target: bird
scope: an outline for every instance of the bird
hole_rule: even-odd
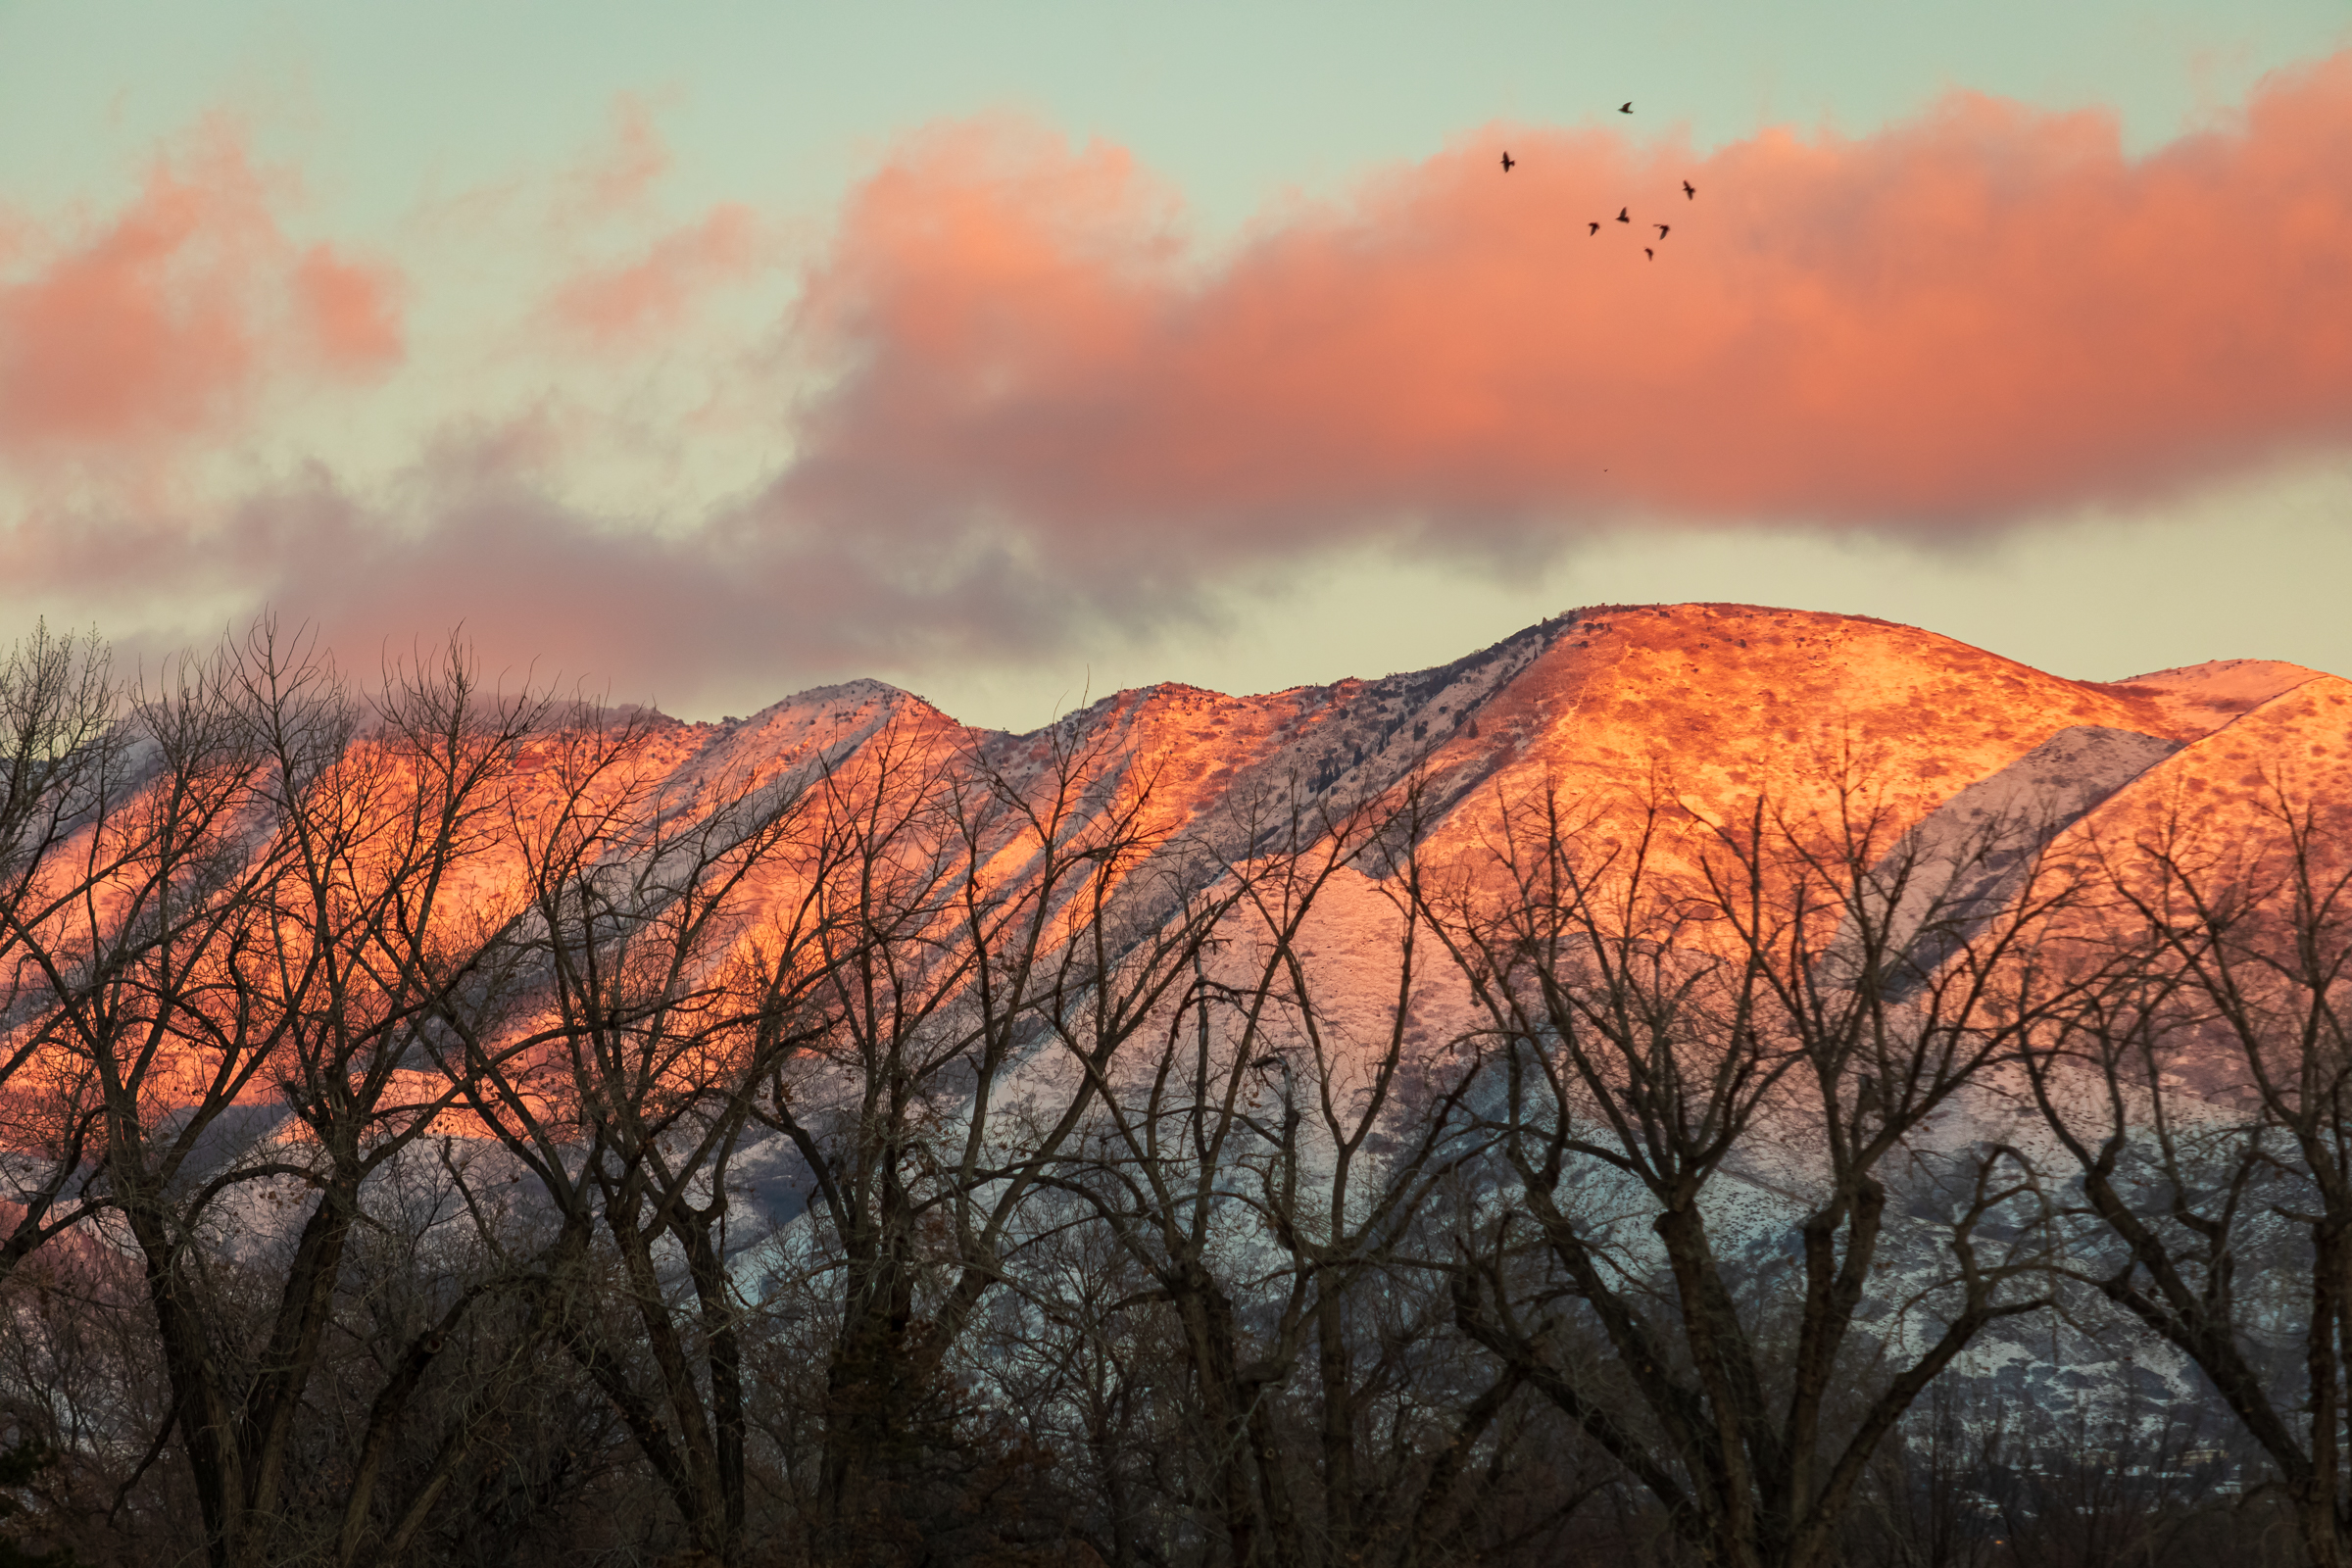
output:
[[[1502,154],[1500,162],[1502,170],[1506,173],[1510,172],[1515,162],[1506,149]]]
[[[1670,225],[1663,223],[1655,223],[1654,225],[1658,230],[1658,236],[1661,240],[1666,237],[1670,230]]]
[[[1682,188],[1688,199],[1694,199],[1696,189],[1686,179],[1682,184]]]
[[[1627,101],[1620,106],[1619,113],[1629,115],[1634,112],[1632,101]]]
[[[1622,207],[1620,213],[1615,220],[1625,223],[1630,223],[1629,210]]]
[[[1644,249],[1645,258],[1654,261],[1654,250],[1646,246]]]
[[[1589,222],[1589,229],[1591,234],[1596,234],[1601,226],[1600,221],[1594,220]]]

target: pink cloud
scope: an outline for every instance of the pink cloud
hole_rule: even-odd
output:
[[[327,367],[354,373],[369,373],[399,363],[405,348],[398,305],[399,275],[381,265],[346,262],[329,245],[319,244],[308,250],[294,268],[290,281],[306,326]]]
[[[760,216],[743,202],[719,202],[689,222],[646,236],[653,220],[655,191],[674,164],[648,103],[635,94],[620,94],[612,102],[608,131],[597,147],[558,176],[541,219],[541,243],[567,258],[535,316],[538,324],[551,330],[550,347],[626,350],[642,348],[684,324],[704,299],[716,290],[746,281],[768,264],[771,240]],[[578,260],[582,252],[600,253],[594,261]],[[612,257],[616,239],[623,257]]]
[[[834,250],[809,277],[801,325],[839,378],[806,417],[799,462],[770,498],[775,512],[848,527],[1021,537],[1114,568],[1172,553],[1211,560],[1384,532],[1489,538],[1641,513],[1915,527],[1997,521],[2038,507],[2151,488],[2352,433],[2352,53],[2265,84],[2235,128],[2186,137],[2142,160],[2123,157],[2114,121],[1956,93],[1920,119],[1860,139],[1774,130],[1705,155],[1603,132],[1491,127],[1429,161],[1381,174],[1347,202],[1306,207],[1257,227],[1227,258],[1200,260],[1172,239],[1164,202],[1113,149],[1066,150],[991,126],[952,127],[915,139],[854,197]]]
[[[773,417],[792,458],[761,491],[654,531],[558,499],[612,426],[448,412],[451,430],[381,494],[358,494],[322,467],[192,523],[127,507],[20,530],[0,551],[12,581],[266,601],[362,654],[465,620],[501,662],[625,672],[625,695],[680,699],[728,676],[790,684],[961,656],[1004,660],[1191,621],[1237,573],[1366,541],[1511,551],[1641,515],[1919,530],[1999,526],[2076,499],[2131,495],[2352,437],[2352,54],[2269,81],[2234,123],[2128,160],[2111,122],[1961,94],[1868,138],[1771,131],[1703,155],[1603,129],[1490,129],[1334,201],[1282,206],[1214,255],[1187,243],[1180,204],[1121,151],[995,121],[916,135],[854,193],[788,323],[808,392]],[[135,204],[66,244],[33,235],[0,265],[0,449],[206,426],[299,348],[342,374],[392,364],[401,352],[398,277],[381,268],[284,240],[254,186],[203,170],[160,172]],[[553,288],[547,316],[575,341],[625,347],[676,325],[704,293],[764,262],[761,221],[729,205]],[[596,200],[629,208],[663,164],[649,128],[628,116]]]
[[[0,283],[0,439],[13,446],[193,429],[248,379],[254,350],[240,296],[242,262],[269,229],[258,190],[240,159],[215,156],[189,178],[158,166],[139,195],[121,213],[30,275]]]
[[[136,197],[98,222],[24,226],[0,262],[0,453],[24,458],[62,450],[139,449],[213,430],[240,411],[271,372],[302,360],[347,374],[397,361],[401,347],[396,273],[386,266],[349,262],[324,245],[300,254],[275,221],[268,183],[252,169],[235,134],[212,124],[179,157],[159,159]]]
[[[638,206],[672,166],[672,156],[655,122],[652,106],[636,93],[617,94],[611,105],[611,140],[572,172],[575,201],[591,216],[607,216]]]
[[[552,315],[566,333],[604,347],[632,341],[676,326],[700,292],[748,276],[759,264],[759,223],[750,207],[721,203],[698,222],[657,238],[637,259],[619,267],[587,270],[561,284],[553,296]]]

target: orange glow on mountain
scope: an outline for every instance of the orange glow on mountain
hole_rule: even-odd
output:
[[[781,951],[824,900],[840,913],[872,894],[864,875],[936,901],[904,935],[931,954],[953,954],[978,918],[1015,918],[989,940],[1018,941],[1021,912],[1052,872],[1057,910],[1136,885],[1149,903],[1163,855],[1208,851],[1233,866],[1367,829],[1349,813],[1421,799],[1420,861],[1442,876],[1485,866],[1504,815],[1557,798],[1604,854],[1658,810],[1660,872],[1688,876],[1760,799],[1800,836],[1867,816],[1874,860],[1962,794],[2075,735],[2112,750],[2095,808],[2061,844],[2120,843],[2183,815],[2222,838],[2251,843],[2276,786],[2333,803],[2352,776],[2352,686],[2296,666],[2244,662],[2105,685],[2064,680],[1927,631],[1865,618],[1724,604],[1587,608],[1438,669],[1238,699],[1180,685],[1120,693],[1028,736],[971,730],[911,696],[871,681],[810,691],[743,721],[694,725],[646,714],[546,729],[495,757],[452,829],[433,825],[450,760],[388,738],[356,742],[300,796],[304,833],[345,847],[319,880],[295,874],[306,852],[288,824],[255,840],[264,774],[195,776],[223,806],[207,818],[223,854],[238,842],[260,899],[182,962],[183,1017],[157,1042],[142,1093],[173,1104],[222,1073],[226,1043],[275,1052],[235,1098],[253,1105],[318,1090],[314,1060],[336,1028],[368,1027],[406,964],[457,962],[495,930],[531,930],[552,876],[639,874],[666,857],[731,853],[733,826],[705,843],[696,835],[749,806],[782,811],[779,847],[750,866],[718,936],[685,981]],[[122,861],[89,899],[51,911],[40,937],[52,952],[90,952],[142,897],[146,838],[166,818],[152,789],[92,841],[87,831],[58,852],[57,878],[85,857]],[[522,1046],[499,1072],[549,1122],[582,1089],[552,1001],[539,1000],[502,1025]],[[1395,922],[1377,855],[1346,876],[1315,941],[1366,962],[1362,931]],[[385,1124],[431,1111],[438,1132],[474,1137],[479,1118],[414,1061],[398,1061]],[[386,900],[442,831],[457,834],[433,880],[434,899],[385,927]],[[727,1067],[725,1030],[643,1068],[681,1088]],[[65,1097],[82,1069],[65,1030],[58,1054],[15,1081]],[[327,993],[295,979],[330,955],[349,970],[329,1013]],[[2033,788],[2074,787],[2063,760]]]

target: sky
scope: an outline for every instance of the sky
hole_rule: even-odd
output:
[[[2352,667],[2352,17],[2338,0],[1942,4],[921,5],[0,4],[0,629],[94,625],[132,670],[267,614],[316,628],[359,673],[463,631],[489,671],[713,718],[860,674],[892,680],[972,722],[1027,729],[1093,696],[1163,679],[1248,692],[1440,663],[1577,604],[1723,600],[1862,613],[1917,624],[2080,679],[2241,656]]]

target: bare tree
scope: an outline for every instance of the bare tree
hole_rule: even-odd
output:
[[[802,821],[806,800],[797,788],[730,770],[672,791],[645,756],[646,724],[586,712],[547,739],[535,756],[535,790],[514,805],[507,827],[530,906],[512,930],[510,959],[528,979],[535,1006],[504,1030],[453,1029],[464,1050],[443,1061],[480,1126],[536,1184],[548,1217],[543,1248],[528,1261],[537,1334],[553,1336],[618,1418],[697,1547],[722,1563],[737,1560],[747,1517],[745,1301],[730,1273],[734,1167],[765,1075],[810,1036],[808,995],[821,977]]]
[[[1296,789],[1250,805],[1221,836],[1246,852],[1220,863],[1237,901],[1175,1007],[1156,1021],[1154,1049],[1102,1077],[1102,1102],[1056,1187],[1083,1202],[1137,1276],[1127,1307],[1164,1316],[1184,1373],[1180,1399],[1196,1479],[1176,1492],[1241,1564],[1425,1558],[1462,1502],[1463,1462],[1520,1383],[1514,1374],[1467,1393],[1432,1343],[1444,1326],[1444,1295],[1431,1298],[1429,1260],[1417,1255],[1426,1208],[1478,1150],[1462,1108],[1478,1075],[1432,1008],[1414,858],[1419,791],[1311,808]],[[1336,978],[1315,959],[1316,930],[1369,940],[1377,975]],[[1386,992],[1375,1022],[1340,1023],[1332,991],[1354,981]],[[1311,1394],[1289,1395],[1296,1367],[1312,1354]],[[1102,1304],[1063,1300],[1054,1310],[1068,1321]],[[1301,1430],[1290,1418],[1294,1403],[1312,1407]]]
[[[1718,819],[1661,787],[1631,804],[1513,799],[1468,846],[1422,779],[1355,800],[1330,771],[1233,798],[1211,818],[1105,727],[984,736],[919,711],[829,737],[780,770],[716,746],[682,763],[664,719],[484,690],[462,645],[356,693],[313,645],[267,624],[119,693],[95,644],[35,633],[0,670],[0,1435],[62,1456],[30,1482],[43,1534],[93,1563],[672,1561],[1384,1568],[1589,1559],[1821,1568],[1834,1561],[2186,1560],[2297,1524],[2306,1561],[2351,1567],[2352,1094],[2352,815],[2274,786],[2262,832],[2220,839],[2180,819],[2045,850],[2053,823],[1948,813],[1905,831],[1845,762],[1811,808],[1760,800]],[[1996,1325],[2057,1301],[2157,1337],[2204,1373],[2246,1436],[2225,1462],[2203,1408],[2114,1407],[1968,1409],[1954,1363]],[[2259,1449],[2235,1510],[2223,1474]]]
[[[825,870],[821,877],[831,1033],[815,1050],[778,1064],[763,1114],[801,1152],[827,1246],[838,1338],[830,1368],[819,1508],[819,1550],[847,1561],[853,1540],[878,1561],[902,1550],[926,1519],[956,1514],[958,1481],[934,1468],[956,1442],[947,1362],[987,1294],[1009,1276],[1031,1200],[1082,1128],[1109,1065],[1185,978],[1232,894],[1205,887],[1197,861],[1174,849],[1153,773],[1127,771],[1106,740],[1066,722],[1050,731],[1035,759],[990,741],[955,744],[903,729],[887,732],[821,780]]]
[[[325,1355],[345,1250],[364,1217],[363,1190],[455,1100],[458,1086],[426,1076],[419,1039],[463,995],[483,1003],[479,960],[496,918],[450,879],[485,847],[484,825],[534,705],[484,702],[460,649],[438,669],[395,670],[363,736],[364,710],[321,657],[264,621],[206,662],[181,662],[133,713],[154,771],[101,813],[78,855],[107,872],[73,908],[24,934],[49,989],[39,1031],[93,1086],[103,1150],[92,1181],[140,1256],[172,1405],[154,1451],[176,1430],[205,1522],[208,1556],[220,1566],[270,1561],[305,1528],[288,1505],[308,1390]],[[248,1318],[220,1288],[224,1210],[259,1194],[308,1204],[299,1233]],[[348,1506],[366,1509],[364,1483]]]
[[[275,858],[248,853],[250,786],[260,756],[229,696],[225,659],[167,666],[160,691],[142,693],[133,708],[134,734],[153,760],[142,779],[122,781],[100,796],[88,830],[53,853],[52,860],[71,857],[76,895],[15,928],[25,963],[40,974],[36,1049],[59,1065],[61,1112],[81,1115],[75,1091],[86,1094],[98,1157],[89,1184],[155,1247],[146,1256],[148,1293],[167,1342],[177,1333],[200,1359],[203,1342],[179,1307],[186,1270],[164,1227],[172,1189],[214,1126],[266,1066],[270,1039],[267,1023],[230,1016],[231,1039],[188,1043],[189,1017],[205,1017],[204,998],[219,990],[227,956],[251,939],[254,903],[277,868]],[[217,1542],[226,1523],[218,1486],[205,1500],[208,1534]],[[164,1431],[182,1421],[188,1391],[176,1388]]]
[[[0,1281],[35,1249],[92,1212],[84,1156],[93,1122],[91,1085],[70,1056],[56,1050],[42,1026],[56,994],[57,979],[43,962],[81,903],[109,884],[145,848],[135,838],[99,831],[125,786],[130,733],[121,721],[122,694],[111,677],[108,651],[95,637],[53,636],[44,623],[10,649],[0,671],[0,1138],[4,1138],[8,1230],[0,1245]]]
[[[2076,931],[2082,972],[2096,979],[2076,1007],[2035,1032],[2021,1052],[2034,1102],[2081,1183],[2082,1216],[2095,1224],[2068,1270],[2191,1359],[2278,1471],[2312,1565],[2352,1563],[2352,1459],[2343,1433],[2352,1405],[2352,813],[2340,800],[2299,797],[2272,778],[2251,831],[2221,838],[2175,810],[2136,833],[2080,847],[2104,896]]]
[[[1466,1242],[1457,1301],[1460,1326],[1575,1421],[1656,1496],[1679,1536],[1720,1564],[1803,1565],[1826,1561],[1874,1452],[1924,1389],[1987,1324],[2042,1305],[2033,1270],[2039,1200],[2023,1161],[2001,1146],[1936,1156],[1919,1137],[2049,1004],[2035,947],[2065,889],[2037,881],[1997,911],[1974,891],[1987,858],[2016,852],[2017,831],[1994,828],[1958,847],[1897,836],[1851,765],[1839,764],[1820,813],[1778,809],[1761,798],[1741,816],[1709,824],[1658,788],[1616,814],[1582,815],[1555,792],[1503,809],[1484,866],[1431,909],[1487,1014],[1506,1088],[1494,1115],[1506,1173],[1487,1224]],[[1940,1237],[1939,1283],[1893,1315],[1885,1293]],[[1890,1202],[1889,1169],[1908,1166],[1909,1191]],[[1904,1211],[1935,1216],[1906,1236]]]

